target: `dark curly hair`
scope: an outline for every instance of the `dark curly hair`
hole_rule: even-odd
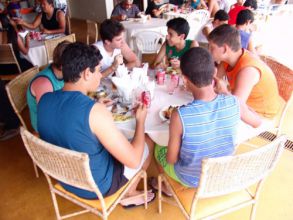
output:
[[[207,86],[211,84],[213,80],[213,76],[215,69],[214,62],[212,57],[210,53],[205,49],[200,47],[196,47],[190,49],[184,53],[184,54],[181,58],[180,67],[182,71],[182,74],[186,76],[195,86],[199,88]]]
[[[94,46],[93,45],[89,46],[83,43],[79,42],[68,44],[64,51],[62,55],[62,69],[64,82],[76,82],[80,79],[80,74],[87,68],[89,68],[91,72],[95,72],[95,67],[99,64],[102,59],[102,55],[101,55],[99,50]]]
[[[189,32],[190,28],[189,24],[186,19],[179,17],[177,18],[172,19],[167,22],[167,27],[175,31],[178,35],[185,34],[185,38],[184,38],[185,40]]]
[[[113,38],[121,34],[124,30],[124,29],[123,25],[119,22],[115,20],[107,19],[103,21],[100,26],[100,35],[103,42],[104,42],[107,40],[112,41]]]

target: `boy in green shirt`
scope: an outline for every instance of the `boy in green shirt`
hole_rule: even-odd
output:
[[[170,19],[167,23],[167,33],[166,40],[162,46],[152,65],[153,68],[160,67],[165,68],[170,65],[174,70],[180,70],[180,59],[183,54],[189,49],[198,46],[198,42],[194,40],[186,40],[190,28],[188,22],[183,18],[179,18]],[[165,58],[166,62],[163,62]]]

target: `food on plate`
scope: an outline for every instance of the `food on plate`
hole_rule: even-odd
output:
[[[163,111],[163,115],[166,119],[170,119],[172,112],[175,108],[178,108],[178,106],[169,106],[168,109],[167,109]]]
[[[125,121],[130,119],[134,116],[130,115],[118,114],[113,114],[113,117],[114,121]]]

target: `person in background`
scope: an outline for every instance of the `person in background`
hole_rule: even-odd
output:
[[[130,69],[134,67],[139,67],[141,64],[139,60],[133,51],[129,47],[125,41],[124,34],[124,28],[122,24],[117,21],[109,19],[106,19],[101,23],[100,28],[100,32],[101,40],[94,44],[99,50],[103,57],[103,60],[101,66],[101,71],[104,78],[114,73],[117,69],[119,65],[123,64],[124,60],[126,61],[126,67]]]
[[[0,22],[5,30],[7,30],[7,41],[12,44],[13,50],[16,58],[19,64],[21,71],[21,72],[25,71],[29,69],[34,66],[24,57],[25,54],[26,56],[29,50],[30,38],[28,34],[25,35],[24,28],[23,30],[22,26],[16,24],[14,20],[9,17],[5,15],[0,17],[1,21]],[[16,66],[17,65],[11,64],[2,64],[1,66],[1,70],[0,74],[14,74],[19,72]],[[21,34],[23,33],[24,35]]]
[[[150,163],[152,151],[145,142],[144,127],[147,110],[145,105],[139,105],[135,113],[136,123],[135,135],[130,143],[118,129],[114,123],[112,115],[103,103],[96,102],[87,96],[88,92],[97,90],[102,76],[100,70],[102,57],[98,49],[94,45],[89,46],[83,43],[76,42],[68,45],[62,55],[62,69],[64,81],[64,85],[63,89],[52,93],[47,93],[43,95],[38,105],[38,130],[41,138],[50,143],[75,151],[87,153],[90,159],[90,167],[93,178],[103,196],[109,196],[116,192],[128,182],[141,168],[146,169]],[[120,201],[122,206],[136,206],[144,204],[144,197],[141,192],[137,190],[135,185],[128,192],[125,196],[125,200]],[[74,187],[61,182],[60,184],[67,190],[83,198],[90,199],[97,199],[97,195],[93,192]],[[155,197],[154,192],[147,192],[147,202],[152,201]]]
[[[230,18],[228,22],[229,25],[235,25],[236,23],[237,16],[239,12],[246,9],[255,10],[257,9],[257,1],[255,0],[246,0],[242,6],[243,1],[242,0],[238,0],[237,3],[232,6],[228,14]]]
[[[236,28],[239,32],[240,33],[241,41],[242,48],[246,49],[254,53],[256,53],[255,46],[253,40],[252,34],[250,31],[250,27],[254,20],[254,16],[252,11],[248,9],[247,9],[240,11],[238,14],[236,22]]]
[[[168,8],[168,4],[164,4],[166,3],[162,0],[152,0],[152,1],[148,3],[148,6],[145,12],[145,14],[152,16],[150,17],[158,18],[162,18],[164,12],[166,12]]]
[[[174,109],[171,114],[169,129],[169,140],[167,146],[162,146],[156,145],[154,150],[156,161],[158,164],[159,172],[163,172],[174,180],[186,187],[197,187],[199,183],[202,159],[205,158],[219,157],[233,154],[236,146],[237,131],[237,127],[241,119],[256,128],[260,123],[260,119],[257,115],[249,111],[248,107],[235,96],[223,94],[217,94],[214,90],[214,78],[216,71],[213,59],[210,53],[204,48],[197,47],[189,49],[181,58],[180,68],[182,69],[183,81],[186,89],[192,93],[194,100],[187,104]],[[157,189],[157,183],[156,179],[151,179],[150,184],[154,189]],[[170,193],[163,183],[162,188],[165,195],[170,196]]]
[[[65,16],[64,12],[60,9],[54,8],[54,1],[52,0],[40,0],[41,4],[42,12],[38,14],[32,24],[25,21],[22,19],[18,19],[16,20],[17,24],[19,24],[25,27],[33,30],[39,27],[41,32],[45,34],[60,34],[60,33],[64,34],[65,32],[66,21],[65,20]]]
[[[14,17],[19,18],[20,16],[20,10],[21,8],[18,0],[13,0],[9,2],[7,6],[7,11],[10,17]]]
[[[172,4],[179,6],[183,5],[184,1],[185,0],[169,0],[169,3]]]
[[[19,134],[19,120],[12,107],[6,92],[5,88],[6,82],[0,79],[0,129],[0,141],[4,141],[14,137]]]
[[[173,69],[179,72],[180,72],[180,59],[183,54],[189,49],[193,47],[197,47],[198,45],[197,41],[193,40],[186,40],[187,37],[190,29],[188,22],[183,18],[178,17],[170,20],[167,23],[167,31],[168,33],[165,41],[155,59],[152,65],[153,68],[160,67],[160,66],[164,68],[165,68],[164,63],[165,59],[167,59],[167,64],[169,65],[170,64]]]
[[[62,72],[61,56],[66,47],[69,45],[69,41],[64,41],[56,45],[58,46],[54,49],[53,56],[53,63],[48,65],[45,69],[38,73],[30,82],[26,93],[27,101],[30,113],[30,118],[31,124],[34,130],[34,131],[38,132],[37,125],[37,107],[38,103],[43,95],[48,92],[51,92],[59,90],[63,88],[64,84]]]
[[[196,9],[204,9],[208,10],[208,8],[204,0],[190,0],[189,4],[191,8]]]
[[[142,14],[137,5],[133,4],[133,0],[123,0],[123,1],[115,6],[113,10],[111,15],[111,19],[115,19],[116,20],[121,21],[125,20],[129,18],[133,18],[140,17],[141,13]]]
[[[231,5],[229,0],[217,0],[219,7],[220,10],[223,10],[228,13],[230,9]]]
[[[245,132],[242,130],[239,140],[243,141],[252,136],[258,135],[262,131],[273,127],[272,119],[278,114],[279,109],[281,106],[278,90],[277,82],[274,74],[270,68],[254,54],[242,48],[241,44],[239,31],[235,27],[225,24],[214,29],[208,36],[210,50],[215,62],[219,63],[217,77],[218,78],[217,89],[218,90],[226,94],[231,93],[239,98],[242,102],[246,103],[249,107],[263,118],[261,127],[255,130],[248,126]],[[228,79],[230,90],[228,90],[227,84],[223,81],[224,77]]]
[[[210,32],[215,28],[223,24],[227,24],[229,19],[229,16],[226,11],[222,10],[218,10],[214,17],[213,21],[204,26],[202,30],[202,34],[207,38]]]
[[[7,16],[4,14],[4,12],[5,8],[3,4],[3,3],[0,2],[0,44],[3,44],[4,42],[4,37],[5,39],[4,34],[5,29],[3,27],[2,23],[3,17]]]
[[[204,9],[209,11],[211,17],[214,17],[215,13],[219,10],[219,6],[217,0],[207,0],[209,1],[201,0],[190,0],[189,4],[191,8],[196,9]]]

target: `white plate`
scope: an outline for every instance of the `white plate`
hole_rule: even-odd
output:
[[[167,123],[170,123],[170,119],[167,119],[165,116],[164,112],[167,111],[170,106],[175,107],[181,106],[179,105],[167,105],[169,106],[164,106],[159,112],[159,116],[162,121],[162,122],[167,121]]]

